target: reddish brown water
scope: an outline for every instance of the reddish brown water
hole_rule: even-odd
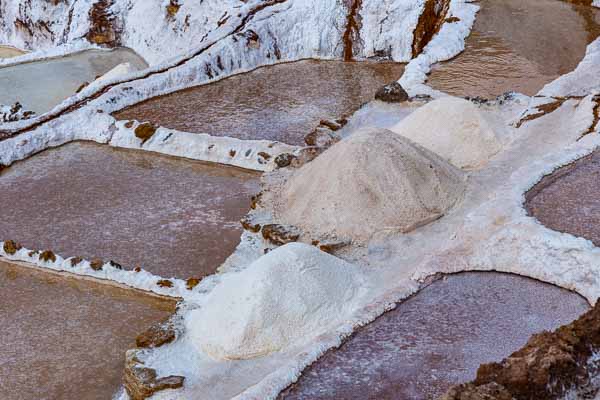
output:
[[[480,364],[500,360],[523,346],[532,334],[569,323],[588,310],[588,305],[580,296],[556,287],[525,278],[497,273],[466,273],[452,276],[434,283],[358,332],[337,350],[331,351],[304,372],[299,381],[279,397],[288,400],[297,399],[314,400],[323,399],[432,400],[443,394],[450,386],[473,379]]]
[[[561,75],[573,70],[585,55],[586,46],[600,34],[600,11],[588,6],[575,5],[559,0],[483,0],[479,2],[480,8],[471,36],[466,40],[466,50],[456,58],[435,67],[429,78],[429,84],[436,89],[458,96],[478,96],[493,98],[509,91],[515,91],[534,96],[544,85]]]
[[[249,73],[231,77],[216,83],[185,90],[138,104],[116,114],[117,118],[123,120],[132,119],[147,121],[169,128],[196,133],[206,133],[217,136],[230,136],[243,139],[264,139],[281,141],[291,144],[303,144],[303,138],[317,126],[321,119],[335,119],[352,113],[364,103],[372,99],[377,89],[387,83],[400,79],[404,69],[404,65],[395,63],[303,61],[261,68]]]
[[[85,281],[59,277],[43,272],[29,270],[0,261],[0,354],[0,398],[4,400],[20,400],[29,399],[44,400],[67,399],[90,400],[110,399],[120,386],[123,370],[126,350],[135,347],[135,336],[153,324],[165,319],[174,312],[174,302],[162,300],[120,289]]]
[[[73,143],[35,156],[4,171],[0,177],[0,208],[4,210],[0,223],[0,238],[15,240],[31,249],[51,249],[64,256],[98,257],[113,260],[130,268],[139,265],[164,277],[184,277],[209,275],[231,254],[239,242],[241,231],[239,220],[249,209],[251,196],[259,190],[259,175],[248,171],[167,157],[151,153],[119,150],[95,144]]]
[[[529,213],[534,216],[543,224],[549,228],[557,231],[570,233],[576,236],[583,237],[592,241],[596,246],[600,246],[600,152],[596,151],[589,156],[558,170],[546,177],[526,194],[526,207]]]

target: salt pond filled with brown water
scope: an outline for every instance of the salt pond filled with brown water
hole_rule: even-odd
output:
[[[582,297],[562,289],[523,277],[496,273],[464,273],[450,276],[435,282],[364,328],[360,329],[338,349],[330,351],[305,371],[297,383],[280,395],[281,399],[322,399],[433,400],[440,396],[452,385],[472,380],[480,364],[500,360],[522,347],[533,333],[554,329],[575,319],[588,310],[588,304]]]
[[[249,210],[251,198],[259,189],[259,175],[253,172],[163,156],[147,152],[119,150],[91,143],[72,143],[56,149],[46,151],[6,169],[0,176],[0,208],[4,210],[0,223],[0,238],[18,241],[25,247],[39,250],[50,249],[63,256],[97,257],[114,261],[130,268],[139,265],[164,277],[199,277],[212,273],[233,251],[239,242],[242,230],[239,221]]]
[[[215,83],[181,91],[137,104],[114,115],[121,120],[135,119],[141,121],[150,121],[158,125],[187,132],[205,133],[217,136],[229,136],[244,139],[262,139],[275,140],[291,144],[301,145],[305,136],[318,126],[321,119],[336,119],[353,113],[364,103],[372,100],[376,91],[385,84],[400,79],[404,69],[403,64],[364,62],[316,61],[309,60],[261,68],[248,73],[234,76]]]
[[[89,50],[65,56],[32,62],[28,62],[0,68],[0,104],[9,105],[19,102],[23,105],[24,109],[41,114],[49,111],[64,100],[74,94],[82,84],[94,81],[96,77],[105,74],[118,65],[124,63],[129,63],[136,69],[143,69],[147,67],[146,62],[132,50],[124,48],[118,48],[110,51],[100,50]]]
[[[571,234],[591,240],[596,246],[600,246],[600,151],[595,151],[590,155],[558,170],[546,177],[526,194],[526,207],[529,213],[550,229]]]
[[[514,91],[533,96],[546,84],[558,77],[573,70],[585,55],[586,46],[600,34],[600,10],[587,6],[570,4],[564,1],[554,0],[483,0],[478,3],[481,7],[470,36],[466,41],[466,50],[453,60],[435,65],[427,83],[434,88],[458,96],[477,96],[493,98],[508,91]]]
[[[135,337],[150,326],[167,318],[174,312],[174,302],[155,298],[134,291],[116,288],[83,280],[55,276],[48,273],[11,265],[0,261],[0,354],[0,398],[4,400],[42,399],[68,399],[91,400],[110,399],[121,385],[126,350],[135,347]]]

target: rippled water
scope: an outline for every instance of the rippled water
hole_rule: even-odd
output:
[[[41,61],[26,63],[0,68],[0,104],[13,104],[18,101],[28,110],[34,111],[39,114],[49,111],[64,100],[74,94],[82,84],[91,82],[121,63],[129,62],[137,69],[148,67],[144,60],[131,50],[123,48],[119,48],[111,51],[89,50],[68,56]]]
[[[466,40],[466,50],[454,59],[434,67],[428,82],[434,88],[459,96],[478,96],[493,98],[508,91],[515,91],[530,95],[534,95],[545,85],[561,75],[573,70],[585,55],[586,46],[600,34],[600,10],[556,0],[483,0],[479,2],[480,8],[471,36]]]
[[[434,400],[452,385],[472,380],[480,364],[500,360],[523,346],[532,334],[551,329],[570,322],[588,310],[588,305],[580,296],[547,284],[521,277],[496,273],[465,273],[447,277],[434,283],[367,326],[360,329],[341,348],[329,352],[305,371],[299,381],[281,395],[281,399],[321,399]]]
[[[0,398],[4,400],[17,400],[30,399],[43,400],[66,399],[91,400],[110,399],[121,385],[126,350],[135,347],[135,337],[154,323],[164,320],[174,311],[174,302],[154,298],[127,290],[115,288],[82,280],[65,278],[10,265],[0,260]]]
[[[385,84],[400,79],[404,69],[402,64],[389,63],[320,61],[302,61],[261,68],[246,74],[233,76],[215,83],[181,91],[146,101],[115,114],[118,119],[136,119],[140,121],[151,121],[161,126],[184,131],[245,139],[263,139],[276,140],[292,144],[303,144],[304,137],[319,125],[320,119],[335,119],[353,113],[364,103],[373,99],[376,90]]]
[[[595,151],[591,155],[558,170],[546,177],[526,195],[526,207],[531,215],[535,216],[540,222],[549,228],[557,231],[570,233],[576,236],[591,240],[596,246],[600,246],[600,151]]]
[[[231,254],[239,242],[242,229],[238,220],[249,210],[252,195],[259,190],[259,174],[228,167],[217,166],[138,151],[126,151],[89,143],[72,143],[57,149],[46,151],[7,169],[0,176],[0,207],[3,211],[0,221],[0,238],[17,240],[26,247],[36,249],[51,249],[64,256],[98,257],[113,260],[130,268],[139,265],[164,277],[175,276],[185,278],[210,274]]]

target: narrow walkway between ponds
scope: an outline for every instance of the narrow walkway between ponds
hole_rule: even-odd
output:
[[[600,246],[600,151],[595,151],[590,155],[560,169],[545,177],[526,194],[526,207],[529,213],[550,229],[571,234],[591,240],[596,246]]]
[[[310,60],[264,67],[245,74],[236,75],[215,83],[185,90],[146,101],[114,114],[117,119],[128,120],[150,121],[160,126],[193,133],[205,133],[217,136],[228,136],[244,139],[263,139],[274,140],[296,145],[304,145],[304,137],[319,125],[320,119],[336,119],[353,113],[364,103],[372,100],[376,91],[383,85],[401,78],[405,65],[393,63],[318,61]]]
[[[47,151],[15,164],[0,174],[0,208],[4,211],[0,220],[0,238],[15,240],[27,248],[40,250],[49,249],[64,257],[80,256],[89,259],[96,257],[114,261],[130,268],[140,265],[152,272],[167,278],[174,276],[182,278],[201,277],[212,273],[233,251],[239,242],[242,229],[239,221],[249,210],[252,196],[259,191],[259,174],[230,167],[213,165],[138,151],[126,151],[90,143],[71,143],[60,148]]]
[[[145,69],[147,65],[144,60],[131,50],[124,48],[118,48],[111,51],[89,50],[68,56],[33,62],[29,62],[0,68],[0,104],[9,105],[20,102],[26,110],[33,111],[39,114],[49,111],[64,100],[74,94],[82,84],[91,82],[120,64],[128,62],[136,69]]]
[[[479,96],[487,98],[494,98],[508,91],[514,91],[533,96],[546,84],[558,77],[573,70],[584,57],[587,45],[600,35],[600,10],[588,6],[576,5],[558,0],[482,0],[473,30],[467,40],[465,51],[452,60],[435,66],[428,80],[428,84],[434,88],[458,96]]]
[[[472,380],[480,364],[500,360],[523,346],[532,334],[558,327],[575,319],[589,309],[587,302],[578,295],[556,287],[526,278],[498,273],[465,273],[449,276],[432,284],[367,326],[360,329],[337,350],[332,350],[305,371],[297,383],[282,393],[280,399],[321,399],[434,400],[452,385]]]
[[[162,300],[126,290],[77,279],[65,278],[16,266],[0,261],[0,358],[0,398],[4,400],[43,399],[68,399],[89,400],[110,399],[121,385],[126,350],[135,347],[135,337],[152,325],[169,317],[174,311],[175,305],[173,301]]]

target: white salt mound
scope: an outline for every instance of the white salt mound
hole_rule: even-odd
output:
[[[451,97],[447,97],[433,101],[417,110],[391,129],[393,131],[417,143],[439,155],[457,167],[467,169],[475,169],[484,166],[490,158],[501,150],[501,145],[491,123],[485,117],[483,113],[475,104],[463,99]]]
[[[285,184],[275,207],[276,216],[282,221],[302,228],[314,237],[335,236],[352,240],[356,242],[367,241],[378,231],[394,231],[407,232],[440,217],[460,199],[464,191],[464,181],[462,172],[429,151],[403,137],[385,129],[368,128],[360,130],[333,146],[313,161],[300,168]]]
[[[186,318],[187,329],[195,346],[202,352],[217,360],[233,360],[253,358],[283,349],[293,342],[309,340],[344,321],[357,308],[366,286],[362,273],[357,267],[306,244],[291,243],[277,249],[260,258],[242,272],[224,275],[221,282],[212,292],[202,308],[192,312]]]
[[[119,64],[94,81],[93,83],[102,83],[107,82],[121,76],[137,71],[137,68],[130,63],[126,62]]]

